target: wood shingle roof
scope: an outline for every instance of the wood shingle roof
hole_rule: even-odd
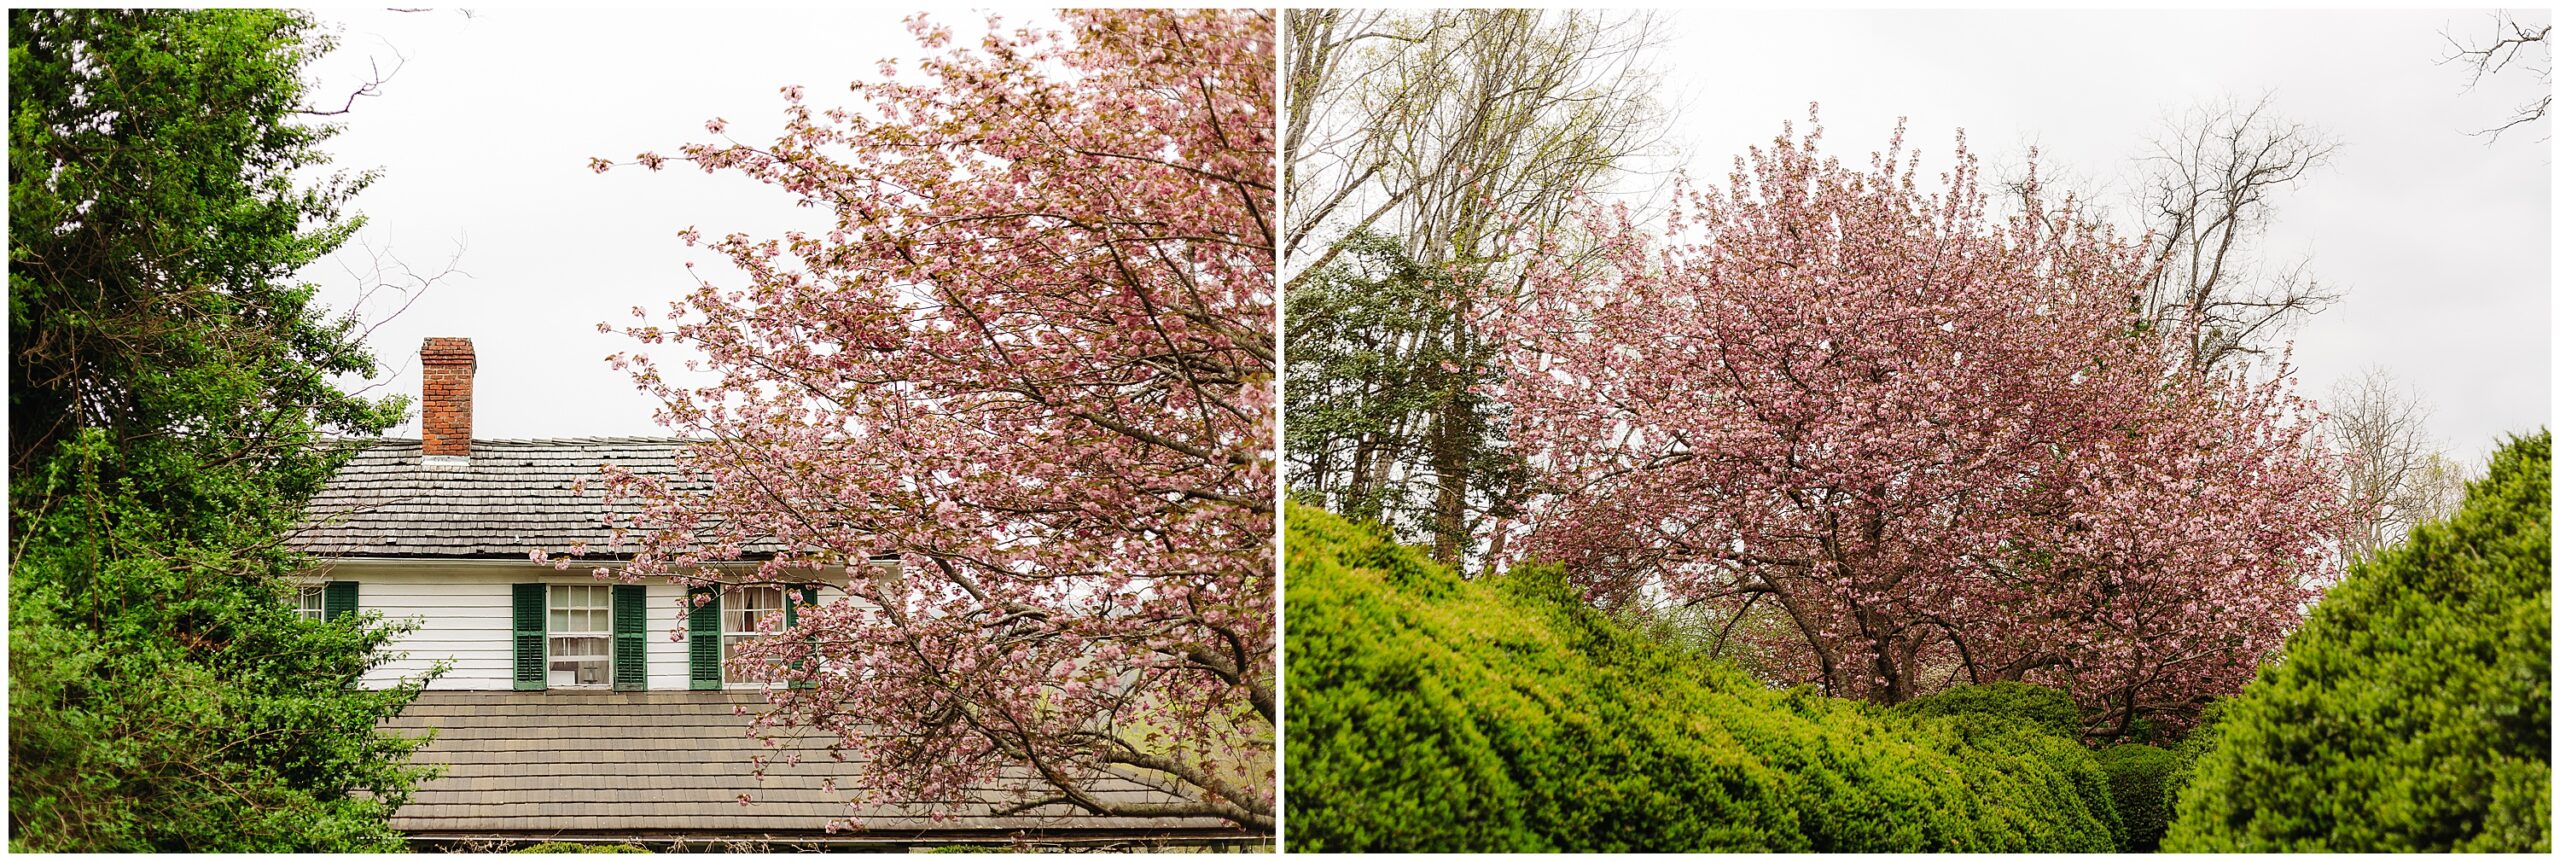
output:
[[[533,440],[497,439],[473,440],[467,464],[426,465],[418,439],[371,440],[311,501],[292,541],[300,550],[326,557],[524,558],[536,547],[556,554],[579,542],[589,546],[589,557],[615,557],[608,519],[627,526],[640,507],[629,499],[608,503],[604,497],[601,466],[610,462],[649,475],[677,477],[676,454],[688,441],[672,438],[600,437]]]
[[[1207,818],[1104,818],[1057,805],[1001,817],[1028,784],[974,789],[972,798],[859,805],[862,765],[828,757],[823,739],[777,737],[779,747],[769,748],[747,734],[751,714],[766,705],[757,691],[428,691],[422,694],[390,727],[413,735],[432,728],[437,734],[418,762],[445,764],[445,775],[424,783],[392,823],[415,838],[640,839],[670,835],[723,836],[784,842],[832,837],[841,841],[900,842],[1100,834],[1203,839],[1242,837],[1232,826]],[[1173,802],[1172,795],[1123,780],[1094,786],[1092,793],[1118,802]],[[850,815],[862,828],[829,836],[824,825]],[[764,778],[754,776],[752,763],[757,754],[773,758]],[[798,765],[783,765],[783,756],[796,751],[803,755]]]

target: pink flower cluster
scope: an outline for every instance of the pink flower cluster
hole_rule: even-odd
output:
[[[634,339],[698,350],[712,382],[677,384],[645,353],[613,358],[664,404],[660,421],[694,438],[684,483],[614,473],[611,492],[646,504],[628,576],[689,573],[758,545],[783,547],[754,580],[792,584],[826,577],[855,598],[800,612],[798,627],[759,650],[810,687],[779,691],[768,722],[822,727],[871,764],[872,794],[942,800],[1027,777],[1041,790],[1022,803],[1154,816],[1212,816],[1267,830],[1273,821],[1274,519],[1273,17],[1267,12],[1128,10],[1067,13],[1068,32],[1000,31],[919,64],[920,78],[855,83],[867,110],[812,112],[798,86],[784,88],[786,133],[770,145],[692,144],[671,158],[762,182],[835,217],[831,229],[759,240],[735,233],[708,243],[747,275],[739,286],[704,285],[653,322],[623,327]],[[1105,775],[1180,789],[1189,801],[1134,808],[1084,792]],[[911,26],[929,48],[951,37],[919,19]]]
[[[1731,642],[1755,644],[1788,681],[1818,683],[1833,693],[1895,703],[1951,684],[2021,678],[2065,686],[2118,730],[2138,713],[2174,715],[2205,696],[2235,692],[2275,650],[2336,566],[2331,547],[2339,522],[2333,467],[2281,365],[2259,383],[2177,370],[2131,311],[2146,274],[2139,251],[2071,207],[1994,217],[1962,139],[1939,192],[1924,192],[1900,136],[1859,169],[1819,152],[1819,125],[1739,159],[1725,187],[1683,191],[1661,237],[1620,211],[1593,212],[1576,237],[1599,263],[1550,241],[1525,290],[1486,311],[1484,323],[1506,347],[1500,397],[1515,408],[1516,439],[1543,474],[1547,495],[1532,505],[1514,554],[1560,561],[1594,594],[1668,597],[1709,607]]]

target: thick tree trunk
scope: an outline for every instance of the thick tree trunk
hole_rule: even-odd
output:
[[[1481,422],[1475,395],[1462,380],[1452,380],[1434,370],[1441,379],[1437,388],[1442,394],[1431,458],[1436,481],[1433,511],[1434,556],[1446,565],[1460,567],[1468,544],[1466,508],[1476,447],[1479,443]],[[1448,355],[1462,362],[1472,357],[1473,339],[1469,327],[1460,323],[1450,326]],[[1465,290],[1458,291],[1450,308],[1452,321],[1471,321],[1471,298]]]
[[[1464,398],[1452,398],[1444,407],[1435,432],[1432,453],[1432,466],[1435,476],[1435,497],[1433,507],[1434,557],[1446,565],[1460,565],[1465,543],[1465,506],[1468,483],[1468,453],[1470,437],[1466,430],[1466,420],[1472,411]]]

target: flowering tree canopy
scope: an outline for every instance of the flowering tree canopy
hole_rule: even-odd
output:
[[[742,288],[705,287],[625,332],[644,344],[678,343],[707,355],[708,385],[680,385],[646,354],[614,357],[665,404],[659,419],[693,438],[683,484],[609,472],[610,490],[648,503],[625,576],[668,574],[703,582],[698,564],[778,547],[749,581],[802,584],[833,574],[853,598],[799,612],[797,626],[750,652],[794,677],[764,722],[822,727],[867,764],[871,792],[895,799],[961,799],[999,779],[1034,781],[1012,810],[1222,818],[1250,829],[1272,828],[1274,687],[1273,21],[1269,12],[1129,10],[1068,13],[1066,32],[995,29],[974,48],[953,48],[950,30],[915,18],[909,25],[934,56],[910,79],[884,64],[882,81],[852,85],[865,110],[811,111],[797,87],[785,88],[787,132],[770,147],[705,143],[636,160],[652,169],[677,160],[766,182],[835,217],[825,232],[712,241],[747,277]],[[1094,791],[1132,781],[1175,796]]]
[[[1516,409],[1517,439],[1550,492],[1527,517],[1515,553],[1563,562],[1595,597],[1664,597],[1709,608],[1727,636],[1760,637],[1787,679],[1890,704],[1951,684],[2023,679],[2066,686],[2117,733],[2139,712],[2174,711],[2244,684],[2334,570],[2335,481],[2283,367],[2264,383],[2173,368],[2131,311],[2147,278],[2137,249],[2063,203],[2000,220],[1988,212],[1974,159],[1960,143],[1942,192],[1922,192],[1900,134],[1861,171],[1818,152],[1819,126],[1738,159],[1727,189],[1683,190],[1658,240],[1621,212],[1589,219],[1609,274],[1597,280],[1549,264],[1517,298],[1485,315],[1505,348],[1503,398]]]

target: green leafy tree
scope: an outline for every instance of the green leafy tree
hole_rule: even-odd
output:
[[[1280,251],[1290,324],[1290,478],[1293,486],[1345,512],[1373,512],[1402,537],[1430,541],[1434,557],[1452,565],[1501,551],[1502,523],[1514,514],[1524,476],[1507,448],[1505,410],[1470,384],[1491,379],[1491,346],[1470,322],[1475,304],[1518,290],[1523,229],[1559,228],[1584,194],[1607,189],[1623,170],[1657,148],[1666,116],[1654,98],[1651,57],[1663,31],[1654,13],[1524,9],[1404,10],[1293,10],[1283,37],[1292,60],[1281,167],[1288,203]],[[1358,365],[1301,357],[1302,338],[1330,341],[1317,352],[1374,344],[1391,363],[1368,376],[1346,376]],[[1297,417],[1365,410],[1365,417],[1299,428]],[[1387,291],[1370,302],[1357,293],[1370,285]],[[1328,321],[1301,313],[1344,311]]]
[[[1432,536],[1436,545],[1463,544],[1458,536],[1440,537],[1435,523],[1441,497],[1408,457],[1417,452],[1446,452],[1486,495],[1480,514],[1503,517],[1525,472],[1507,450],[1484,442],[1499,439],[1503,410],[1476,394],[1476,387],[1492,380],[1487,352],[1464,335],[1467,324],[1453,310],[1471,280],[1450,267],[1415,260],[1395,238],[1364,229],[1342,242],[1343,252],[1288,292],[1287,397],[1291,420],[1286,435],[1294,491],[1308,501],[1359,520],[1403,526],[1408,534]]]
[[[308,565],[283,542],[301,506],[349,454],[323,436],[376,434],[398,421],[406,403],[345,393],[331,379],[375,371],[355,318],[329,315],[292,273],[342,244],[360,222],[340,209],[371,177],[361,174],[305,183],[335,126],[310,119],[303,68],[331,46],[308,15],[273,10],[11,10],[10,15],[10,846],[49,851],[252,851],[377,849],[398,846],[386,819],[426,771],[407,762],[418,743],[376,729],[410,702],[423,679],[384,691],[355,686],[397,631],[364,616],[309,622],[292,609],[286,576]]]
[[[2190,782],[2177,792],[2177,817],[2163,845],[2171,851],[2314,851],[2319,852],[2550,851],[2550,433],[2546,431],[2504,445],[2451,520],[2417,526],[2406,542],[2358,562],[2286,644],[2283,661],[2267,666],[2241,694],[2227,701]]]

